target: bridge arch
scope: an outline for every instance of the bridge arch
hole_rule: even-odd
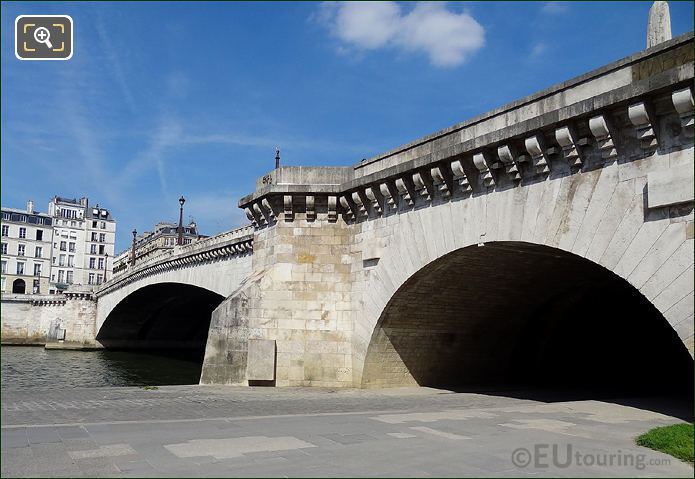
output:
[[[361,315],[356,315],[353,336],[354,383],[366,387],[414,384],[477,383],[486,379],[524,380],[523,371],[536,353],[535,368],[545,360],[564,361],[562,343],[567,342],[567,351],[584,351],[585,367],[601,343],[601,331],[608,330],[614,345],[625,355],[601,356],[614,364],[623,364],[629,373],[638,370],[636,357],[649,357],[684,381],[692,375],[693,333],[693,261],[692,206],[647,209],[645,179],[635,174],[643,165],[636,161],[630,164],[616,164],[577,175],[551,177],[547,181],[397,213],[384,220],[386,228],[375,222],[361,232],[360,244],[381,244],[376,265],[366,263],[361,289]],[[531,350],[515,339],[535,335],[546,340]],[[553,316],[574,316],[575,321],[552,322]],[[642,372],[654,370],[647,362]],[[647,347],[660,353],[649,354]]]
[[[225,296],[209,289],[189,284],[170,282],[164,282],[144,286],[130,293],[112,308],[104,320],[95,338],[106,348],[189,349],[204,349],[210,322],[212,311],[224,300]]]

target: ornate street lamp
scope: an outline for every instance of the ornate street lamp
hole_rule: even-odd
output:
[[[135,250],[136,242],[136,238],[137,232],[135,228],[132,232],[133,238],[132,243],[131,262],[131,266],[135,266],[136,255]]]
[[[182,195],[179,200],[180,208],[180,215],[178,228],[177,233],[178,231],[178,238],[177,242],[178,246],[183,245],[183,227],[182,222],[183,210],[183,206],[186,200]]]
[[[108,253],[105,253],[105,257],[104,272],[104,282],[108,281],[107,280],[108,262],[108,257],[109,257]]]

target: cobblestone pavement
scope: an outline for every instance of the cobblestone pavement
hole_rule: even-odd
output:
[[[680,407],[665,400],[585,400],[559,401],[550,396],[515,394],[474,394],[424,388],[380,390],[356,390],[245,388],[206,386],[173,386],[150,390],[135,388],[104,388],[38,391],[2,392],[2,477],[35,476],[91,477],[96,476],[263,476],[267,477],[320,476],[659,476],[693,476],[693,468],[669,456],[634,445],[634,437],[652,427],[681,422],[674,414]]]

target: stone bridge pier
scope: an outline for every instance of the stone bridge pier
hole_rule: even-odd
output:
[[[470,388],[503,384],[662,388],[688,386],[693,371],[693,37],[692,32],[350,167],[282,167],[259,179],[254,192],[238,201],[254,226],[250,273],[212,313],[200,383],[349,387],[431,385]]]

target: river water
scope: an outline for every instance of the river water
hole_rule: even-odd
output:
[[[2,346],[0,350],[1,364],[1,390],[15,390],[115,386],[135,386],[189,384],[197,384],[199,380],[203,353],[196,352],[166,351],[108,351],[104,350],[88,351],[47,350],[42,347],[16,346]]]

